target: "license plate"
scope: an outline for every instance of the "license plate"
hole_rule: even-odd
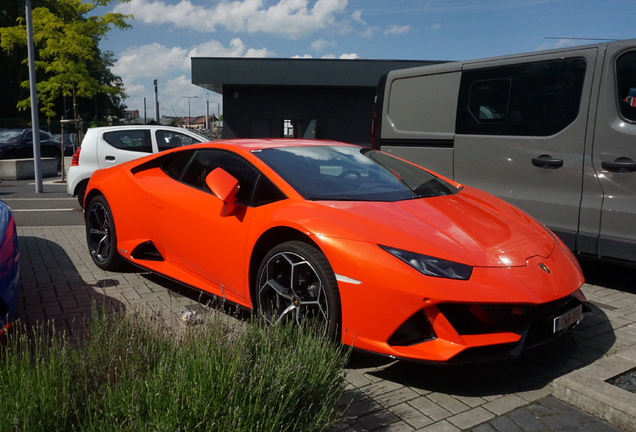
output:
[[[582,317],[582,305],[580,305],[575,308],[554,319],[553,333],[558,333],[565,329],[571,325],[579,321]]]

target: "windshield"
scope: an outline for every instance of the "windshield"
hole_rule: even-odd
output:
[[[22,135],[22,130],[6,130],[4,131],[0,131],[0,142],[4,143],[15,142],[19,141],[19,139]]]
[[[384,153],[366,148],[334,145],[335,146],[308,146],[273,148],[253,151],[253,154],[267,164],[285,180],[301,195],[308,200],[384,201],[394,201],[454,194],[458,192],[458,188],[420,168]]]

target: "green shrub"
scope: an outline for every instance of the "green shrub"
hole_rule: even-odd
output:
[[[64,335],[56,335],[51,324],[40,326],[30,338],[23,331],[11,337],[0,353],[0,431],[316,431],[328,429],[338,420],[334,405],[344,391],[343,369],[347,360],[346,350],[293,325],[265,327],[258,319],[249,325],[232,324],[223,313],[216,311],[201,325],[189,328],[183,335],[177,336],[159,319],[138,314],[94,312],[86,338],[82,343],[70,344]]]

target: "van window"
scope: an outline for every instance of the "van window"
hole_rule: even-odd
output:
[[[110,145],[121,150],[146,153],[152,153],[152,144],[149,130],[144,130],[126,129],[117,131],[107,132],[103,133],[103,139]]]
[[[462,75],[458,104],[456,131],[461,134],[488,135],[536,136],[548,136],[558,133],[574,121],[578,115],[586,69],[586,59],[578,58],[562,59],[464,71]]]
[[[626,119],[630,121],[636,121],[636,51],[632,51],[620,56],[617,60],[616,65],[618,100],[621,114]]]

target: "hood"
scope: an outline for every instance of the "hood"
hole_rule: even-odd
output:
[[[383,233],[368,233],[368,240],[381,242],[385,245],[483,267],[502,267],[525,266],[529,258],[537,256],[548,258],[555,247],[555,240],[539,225],[515,207],[476,189],[465,187],[459,194],[395,202],[324,202],[330,206],[370,221]]]

